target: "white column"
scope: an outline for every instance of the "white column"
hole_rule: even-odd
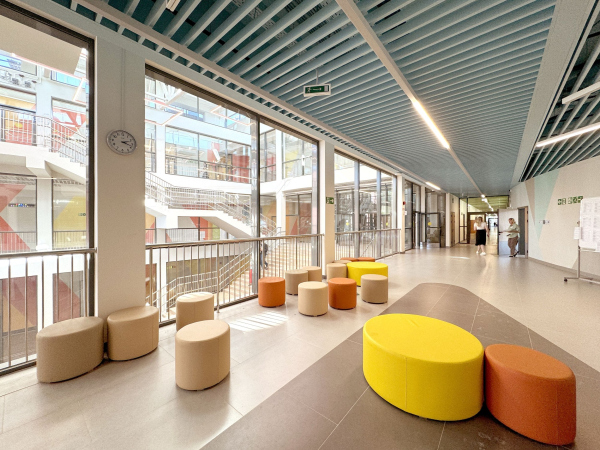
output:
[[[155,154],[156,162],[156,174],[165,174],[166,172],[165,156],[166,138],[166,126],[156,125],[156,139],[155,143],[156,155]]]
[[[142,306],[145,302],[145,214],[144,200],[145,190],[144,119],[145,59],[137,54],[128,52],[100,38],[96,42],[96,116],[96,149],[95,156],[96,168],[95,185],[96,189],[95,242],[98,250],[96,264],[96,289],[95,294],[97,314],[104,318],[114,311],[133,306]],[[132,155],[124,156],[111,152],[106,143],[106,135],[113,130],[126,130],[135,137],[138,147]]]
[[[451,227],[451,194],[446,193],[445,202],[446,205],[445,210],[445,233],[446,239],[445,246],[450,248],[452,244]]]
[[[335,204],[326,204],[326,197],[330,197],[335,198],[335,183],[334,179],[335,175],[334,145],[328,142],[320,141],[319,146],[319,175],[320,193],[319,197],[320,207],[320,233],[324,234],[323,243],[322,261],[323,273],[325,274],[326,264],[335,260]]]
[[[398,187],[397,194],[397,227],[402,229],[399,248],[400,252],[404,253],[406,249],[405,248],[405,228],[407,219],[405,213],[406,208],[404,204],[404,177],[401,175],[397,175],[397,183]]]
[[[279,130],[275,130],[275,135],[276,175],[277,185],[276,192],[276,225],[279,230],[281,230],[281,234],[287,235],[286,224],[286,213],[285,194],[283,190],[283,147],[282,143],[283,137],[283,133]]]
[[[37,250],[43,251],[51,250],[53,247],[53,200],[52,179],[47,179],[37,178],[37,185],[36,201],[37,215],[36,219],[37,223]]]

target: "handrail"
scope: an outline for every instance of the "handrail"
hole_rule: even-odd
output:
[[[199,189],[197,188],[186,188],[175,186],[150,172],[146,171],[146,194],[149,198],[153,199],[170,207],[187,209],[191,206],[196,206],[200,209],[213,209],[221,211],[247,225],[251,227],[251,210],[249,205],[240,203],[239,195],[228,193],[224,191]],[[261,231],[266,235],[271,235],[276,229],[276,223],[267,217],[261,214],[260,220],[266,225],[261,225]]]
[[[34,146],[48,147],[50,151],[58,153],[73,161],[87,166],[87,138],[78,132],[50,118],[29,113],[0,107],[0,114],[2,118],[0,122],[0,142],[9,142]]]
[[[97,253],[97,248],[86,248],[84,249],[61,250],[49,251],[39,251],[25,252],[4,254],[0,254],[0,259],[32,258],[34,257],[53,256],[59,256],[77,254],[90,254]]]
[[[335,232],[335,235],[349,234],[366,233],[378,232],[387,231],[400,231],[403,229],[399,228],[386,228],[382,229],[366,230],[351,231]]]
[[[222,244],[232,244],[250,242],[258,242],[268,240],[305,238],[311,238],[320,236],[324,236],[324,234],[307,234],[303,235],[297,235],[269,236],[254,238],[244,238],[240,239],[203,241],[195,242],[196,241],[181,243],[149,244],[146,244],[146,249],[171,248],[189,247],[190,245],[195,246],[204,246]]]

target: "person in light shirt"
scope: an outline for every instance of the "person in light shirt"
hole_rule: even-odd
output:
[[[486,241],[486,235],[489,239],[489,230],[487,224],[480,215],[476,220],[474,227],[476,234],[476,242],[475,244],[477,248],[477,254],[486,255],[485,249]]]
[[[510,249],[510,257],[515,257],[517,254],[516,246],[517,247],[520,230],[519,225],[515,222],[514,218],[509,218],[509,226],[506,231],[508,239],[508,245]]]

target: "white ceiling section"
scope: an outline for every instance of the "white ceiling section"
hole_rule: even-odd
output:
[[[0,16],[0,49],[8,52],[13,53],[17,56],[33,61],[69,74],[74,74],[81,53],[81,49],[62,40],[2,16]]]
[[[566,43],[556,53],[547,48],[547,41],[556,43],[560,36],[548,40],[548,35],[571,27],[568,39],[582,32],[585,24],[562,19],[569,14],[555,15],[555,0],[359,0],[354,7],[354,17],[348,17],[335,0],[181,0],[173,10],[167,9],[165,0],[26,0],[30,3],[51,3],[59,5],[198,72],[198,80],[206,77],[295,121],[364,154],[369,154],[458,195],[507,194],[513,182],[516,163],[526,162],[545,119],[559,84],[555,72],[538,88],[538,74],[545,52],[552,52],[552,64],[564,71],[573,55]],[[301,86],[314,82],[317,69],[320,82],[332,84],[332,96],[303,98]],[[415,95],[449,144],[449,153],[415,110],[409,97]],[[577,11],[595,0],[559,0],[558,12],[570,7]],[[413,92],[408,98],[397,75],[402,75]],[[539,98],[531,110],[534,90]]]

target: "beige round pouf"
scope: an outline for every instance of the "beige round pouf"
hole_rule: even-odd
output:
[[[154,350],[158,345],[159,331],[159,312],[158,308],[151,306],[141,306],[120,310],[109,315],[107,319],[108,339],[108,357],[112,360],[130,360],[144,355]]]
[[[298,270],[290,270],[285,272],[285,288],[287,294],[298,295],[298,284],[308,281],[308,271],[304,269]]]
[[[315,282],[314,281],[301,283],[298,287],[298,310],[301,314],[311,316],[319,316],[328,312],[328,284],[321,282]]]
[[[361,276],[361,288],[360,295],[362,300],[369,303],[387,303],[388,299],[388,277],[382,275],[372,274],[367,274]]]
[[[39,331],[36,336],[37,359],[36,363],[37,377],[40,382],[50,383],[66,380],[89,372],[102,362],[104,355],[104,319],[96,317],[82,317],[62,321],[48,326]]]
[[[176,383],[180,388],[188,390],[202,390],[216,385],[226,377],[230,369],[230,327],[226,322],[219,320],[206,320],[187,325],[177,332],[175,338],[175,373]]]
[[[176,330],[179,330],[189,324],[205,320],[214,320],[214,296],[212,293],[204,292],[197,292],[179,296],[176,301]]]
[[[321,267],[317,266],[307,266],[302,268],[302,270],[306,270],[308,273],[308,281],[322,281],[322,271]]]
[[[327,276],[327,280],[334,278],[347,278],[347,270],[345,264],[337,263],[330,263],[326,265]]]

